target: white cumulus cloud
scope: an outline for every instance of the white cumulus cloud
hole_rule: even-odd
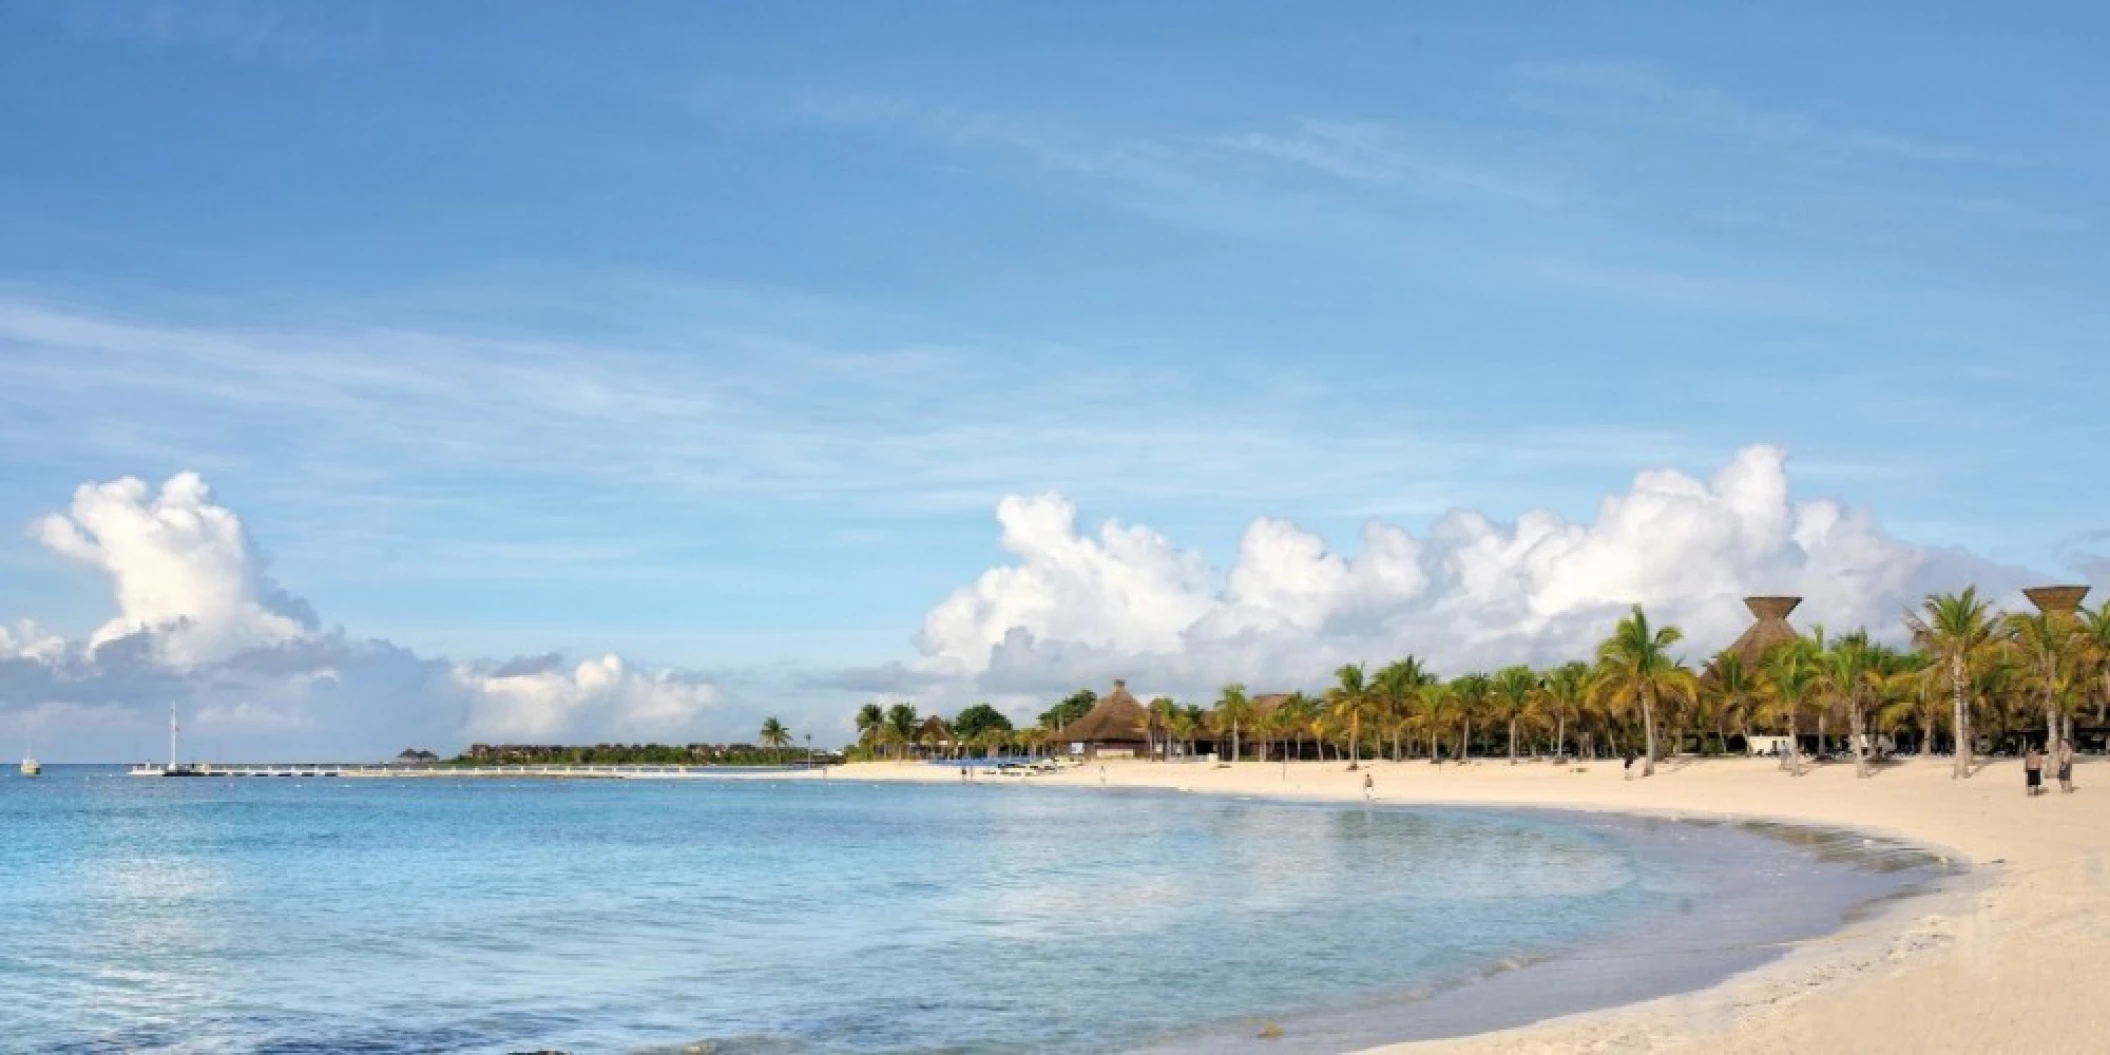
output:
[[[474,739],[507,742],[561,743],[609,737],[680,737],[698,732],[698,724],[723,697],[714,685],[667,670],[643,671],[634,668],[612,653],[564,669],[556,656],[490,670],[459,666],[453,674],[472,699],[465,732]]]
[[[140,632],[150,632],[163,656],[175,664],[188,666],[221,660],[244,649],[279,644],[302,636],[308,629],[301,617],[264,578],[239,517],[213,502],[210,490],[198,474],[184,473],[172,477],[157,492],[135,477],[82,485],[75,493],[69,512],[44,516],[31,527],[34,537],[59,554],[104,570],[111,578],[119,614],[94,633],[89,642],[95,647]]]
[[[64,639],[43,629],[34,620],[20,619],[10,624],[0,622],[0,659],[53,660],[62,655],[67,647]]]
[[[1249,525],[1227,572],[1145,527],[1110,522],[1095,533],[1079,530],[1076,508],[1058,495],[1005,499],[997,513],[1011,561],[952,593],[926,616],[909,674],[966,680],[985,692],[1043,692],[1123,676],[1198,694],[1231,679],[1263,687],[1314,685],[1338,664],[1417,654],[1454,673],[1477,667],[1581,657],[1636,602],[1687,630],[1689,658],[1698,659],[1731,641],[1750,620],[1739,599],[1754,593],[1806,596],[1798,621],[1895,633],[1900,611],[1928,593],[1976,584],[2000,597],[2025,584],[2029,574],[1963,553],[1915,545],[1885,533],[1870,514],[1829,501],[1791,499],[1785,450],[1752,445],[1704,481],[1671,469],[1641,472],[1627,492],[1604,498],[1593,522],[1575,523],[1542,509],[1504,525],[1474,511],[1450,512],[1421,537],[1381,521],[1367,523],[1355,554],[1337,552],[1322,538],[1287,521],[1263,518]]]
[[[750,716],[723,714],[721,690],[700,678],[673,670],[644,668],[610,654],[564,670],[556,657],[502,665],[424,658],[387,641],[357,639],[321,626],[308,607],[270,580],[240,518],[194,473],[180,473],[156,488],[132,476],[80,486],[67,510],[36,519],[28,533],[53,552],[106,573],[117,614],[82,641],[68,641],[27,619],[0,624],[0,702],[83,739],[122,737],[128,745],[149,751],[158,739],[137,734],[159,725],[162,708],[180,703],[190,734],[233,754],[354,760],[414,744],[443,748],[475,738],[540,740],[735,739],[752,733],[723,723]]]

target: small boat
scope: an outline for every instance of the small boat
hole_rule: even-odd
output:
[[[141,777],[203,777],[211,775],[208,767],[193,763],[178,763],[178,735],[180,731],[173,704],[169,712],[169,733],[170,737],[169,754],[170,761],[165,765],[147,763],[136,766],[128,771],[128,776]]]
[[[20,774],[25,777],[35,777],[41,775],[41,764],[35,759],[30,747],[26,720],[25,723],[25,753],[19,767]]]

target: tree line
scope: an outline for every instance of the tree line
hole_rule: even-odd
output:
[[[458,756],[437,764],[464,766],[491,765],[710,765],[743,766],[774,765],[810,760],[831,761],[835,753],[796,749],[789,731],[773,717],[763,724],[759,744],[734,743],[728,744],[695,743],[682,745],[605,743],[590,745],[475,744]]]
[[[1840,745],[1864,777],[1872,771],[1879,736],[1930,753],[1944,745],[1955,754],[1955,775],[1967,775],[1978,750],[2074,741],[2076,718],[2089,713],[2100,727],[2110,709],[2110,602],[2069,612],[2002,613],[1972,589],[1930,596],[1903,616],[1911,647],[1887,646],[1865,628],[1833,636],[1820,627],[1770,648],[1750,664],[1727,648],[1695,667],[1673,653],[1684,637],[1678,626],[1653,624],[1639,604],[1596,646],[1593,658],[1540,669],[1521,664],[1444,678],[1412,654],[1381,666],[1343,665],[1329,687],[1256,701],[1241,684],[1226,684],[1208,707],[1160,696],[1148,703],[1148,754],[1168,756],[1207,740],[1230,759],[1304,757],[1310,744],[1321,758],[1459,761],[1474,756],[1637,757],[1644,777],[1673,752],[1728,753],[1732,742],[1770,734],[1786,738],[1783,767],[1802,772],[1806,739],[1820,756]],[[1097,697],[1084,689],[1049,707],[1035,726],[1019,729],[986,702],[948,720],[920,715],[912,703],[866,703],[857,714],[858,757],[902,757],[919,748],[930,753],[1053,752],[1061,729],[1090,711]]]

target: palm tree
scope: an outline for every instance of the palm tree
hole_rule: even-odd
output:
[[[1915,638],[1945,672],[1951,687],[1956,756],[1951,779],[1968,777],[1975,747],[1971,732],[1969,706],[1972,676],[1983,667],[1997,647],[1997,631],[1988,602],[1978,600],[1975,587],[1968,587],[1960,594],[1929,595],[1924,599],[1921,613],[1906,612],[1904,622]]]
[[[916,739],[928,749],[930,758],[942,757],[940,749],[950,743],[956,750],[959,746],[953,737],[951,729],[941,716],[933,714],[919,726]]]
[[[1168,733],[1186,745],[1186,754],[1191,757],[1193,753],[1193,740],[1202,727],[1202,721],[1199,711],[1193,708],[1177,708],[1168,720]]]
[[[1804,639],[1774,647],[1765,653],[1761,662],[1761,683],[1765,717],[1783,724],[1790,742],[1790,755],[1782,760],[1782,769],[1791,769],[1798,777],[1803,771],[1799,740],[1799,720],[1802,709],[1815,690],[1817,673],[1808,641]]]
[[[791,734],[779,719],[773,716],[765,719],[760,728],[759,739],[762,746],[774,750],[780,750],[789,746],[792,742]]]
[[[1540,713],[1538,708],[1543,678],[1529,666],[1515,665],[1500,670],[1493,677],[1493,690],[1494,713],[1507,723],[1509,764],[1516,765],[1518,757],[1517,742],[1520,724],[1537,720]]]
[[[1240,683],[1231,683],[1223,686],[1216,706],[1215,721],[1219,729],[1228,733],[1231,741],[1230,761],[1237,762],[1241,754],[1241,735],[1243,728],[1252,722],[1254,713],[1244,685]]]
[[[1857,778],[1865,778],[1870,774],[1866,713],[1868,700],[1881,686],[1880,652],[1865,630],[1857,630],[1839,638],[1816,655],[1817,685],[1820,693],[1845,710],[1848,716]]]
[[[1578,716],[1587,694],[1591,673],[1588,665],[1575,660],[1547,671],[1541,689],[1546,705],[1556,719],[1555,751],[1556,759],[1566,756],[1565,749],[1567,724],[1571,715]]]
[[[1047,745],[1049,733],[1046,729],[1035,726],[1016,730],[1012,735],[1020,747],[1024,749],[1029,756],[1039,756],[1041,749]]]
[[[1164,759],[1169,761],[1173,753],[1173,740],[1170,719],[1180,706],[1170,697],[1160,696],[1153,699],[1149,705],[1146,735],[1162,732],[1165,737]]]
[[[1918,751],[1931,755],[1934,735],[1938,724],[1934,703],[1938,696],[1926,673],[1931,669],[1929,658],[1922,652],[1885,649],[1883,669],[1886,718],[1893,728],[1903,725],[1908,717],[1918,726]]]
[[[1473,673],[1456,678],[1450,684],[1448,715],[1460,723],[1457,761],[1462,765],[1469,759],[1471,740],[1471,728],[1475,716],[1488,712],[1494,692],[1494,680],[1483,673]]]
[[[1295,716],[1288,711],[1285,700],[1278,700],[1275,706],[1259,716],[1255,724],[1255,730],[1263,745],[1261,761],[1265,762],[1268,751],[1279,749],[1280,759],[1285,765],[1284,773],[1286,778],[1286,764],[1288,760],[1288,742]]]
[[[1609,703],[1638,705],[1643,720],[1646,755],[1641,776],[1652,776],[1658,748],[1655,727],[1657,702],[1669,698],[1696,699],[1698,682],[1690,670],[1668,651],[1682,639],[1682,631],[1672,624],[1652,629],[1641,605],[1635,604],[1630,617],[1620,620],[1613,634],[1598,646],[1598,670],[1592,686],[1592,697]]]
[[[885,712],[878,702],[866,702],[857,712],[855,720],[860,746],[869,749],[874,746],[886,723]]]
[[[1712,711],[1716,726],[1718,742],[1723,753],[1727,754],[1725,723],[1733,722],[1749,744],[1749,718],[1758,689],[1753,672],[1744,667],[1740,654],[1725,648],[1710,661],[1708,675],[1701,684],[1704,693],[1712,697]]]
[[[884,736],[898,747],[897,760],[906,757],[907,748],[916,742],[920,724],[918,711],[914,705],[904,701],[892,705],[887,709]]]
[[[1276,712],[1283,715],[1283,721],[1293,740],[1295,755],[1301,759],[1301,747],[1303,739],[1312,733],[1313,724],[1319,713],[1319,707],[1313,699],[1302,691],[1294,691],[1287,696]]]
[[[1360,764],[1360,737],[1361,723],[1370,698],[1370,691],[1365,679],[1364,667],[1359,664],[1348,664],[1336,669],[1337,685],[1327,691],[1328,702],[1336,718],[1348,727],[1352,764]]]
[[[1413,699],[1415,724],[1428,734],[1429,757],[1432,763],[1439,763],[1438,737],[1454,710],[1455,687],[1432,679]]]
[[[2110,719],[2110,599],[2106,599],[2094,609],[2081,609],[2076,624],[2080,666],[2091,686],[2089,693],[2096,701],[2096,721],[2099,725]]]
[[[1434,680],[1417,657],[1410,655],[1385,666],[1377,673],[1372,688],[1382,718],[1391,734],[1393,759],[1400,758],[1400,736],[1412,717],[1415,698]]]
[[[2062,702],[2071,704],[2078,679],[2074,676],[2082,643],[2073,620],[2059,613],[2040,612],[2031,614],[2014,613],[2005,617],[2003,627],[2009,640],[2022,659],[2028,683],[2044,710],[2048,749],[2064,739],[2066,724]]]

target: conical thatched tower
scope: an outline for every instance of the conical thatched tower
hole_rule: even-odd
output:
[[[1787,596],[1756,596],[1744,598],[1744,602],[1757,621],[1729,647],[1747,670],[1755,670],[1767,652],[1780,645],[1791,643],[1799,639],[1799,634],[1787,621],[1787,617],[1801,602],[1802,598]]]
[[[1092,755],[1132,754],[1144,750],[1147,744],[1148,712],[1127,689],[1124,681],[1116,680],[1112,691],[1099,699],[1090,711],[1054,734],[1057,741],[1082,746],[1082,752]]]
[[[2089,585],[2060,585],[2035,587],[2022,590],[2026,597],[2043,613],[2057,615],[2074,615],[2091,589]]]

